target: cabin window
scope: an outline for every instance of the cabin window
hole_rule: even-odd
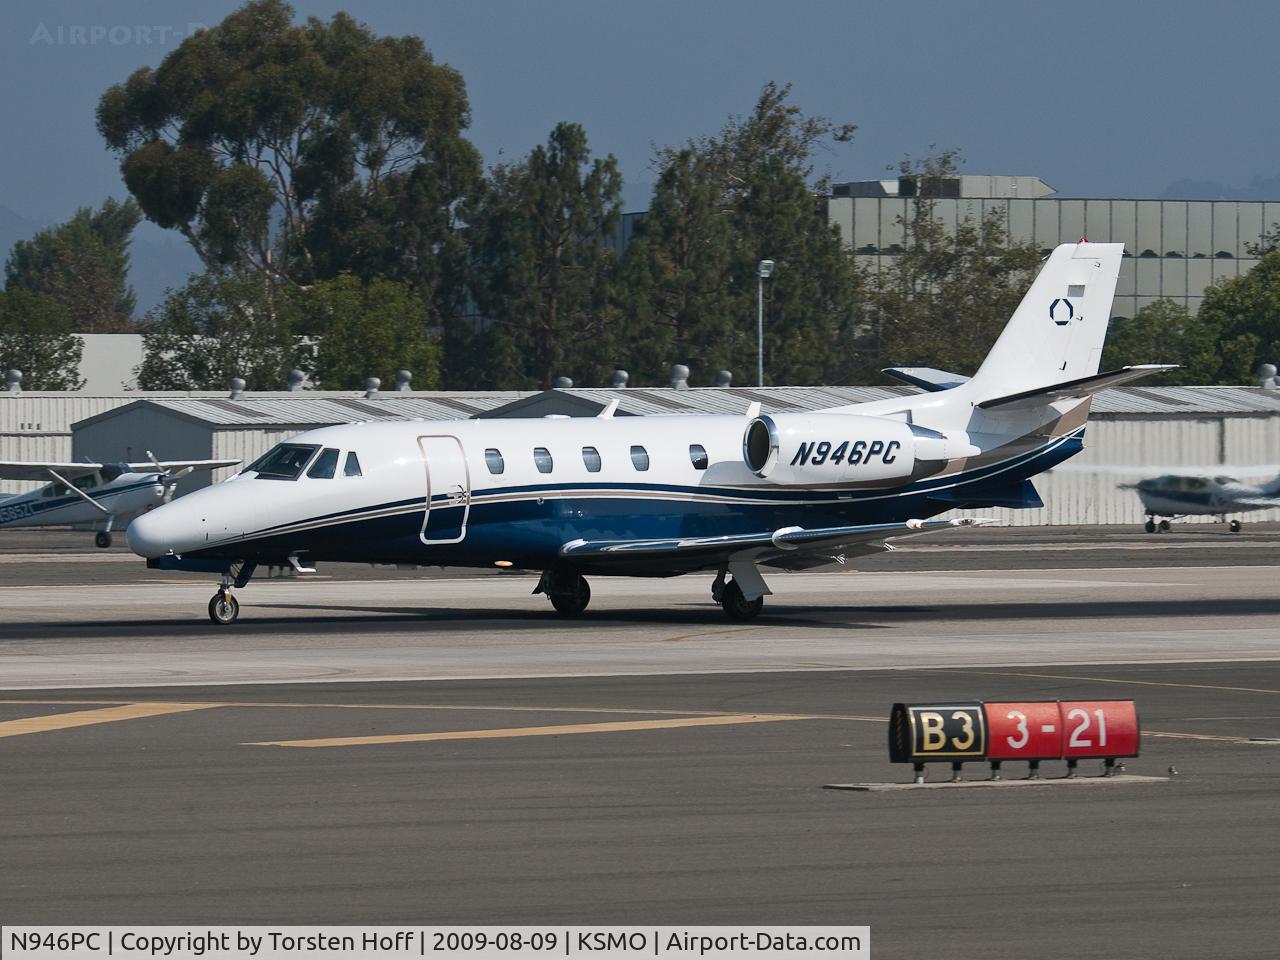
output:
[[[645,447],[638,445],[633,445],[630,449],[631,460],[636,471],[648,471],[650,462],[649,456]]]
[[[699,444],[691,444],[689,447],[689,454],[691,462],[694,468],[698,470],[706,470],[709,465],[709,458],[707,452],[703,446]]]
[[[325,448],[307,472],[308,477],[314,479],[332,479],[335,475],[339,457],[339,450],[332,448]]]
[[[539,472],[545,474],[551,473],[553,468],[553,459],[548,449],[544,447],[536,447],[533,452],[533,456],[535,464]]]
[[[584,464],[588,472],[599,473],[602,468],[602,460],[597,448],[590,446],[584,446],[582,449],[582,456]]]
[[[285,480],[296,480],[318,448],[316,445],[279,444],[250,465],[245,472],[255,472],[259,478]]]
[[[500,475],[504,473],[505,467],[505,463],[502,455],[499,449],[493,448],[486,448],[484,453],[486,465],[491,475]]]
[[[362,477],[362,469],[356,453],[353,450],[347,453],[344,465],[343,474],[344,477]]]

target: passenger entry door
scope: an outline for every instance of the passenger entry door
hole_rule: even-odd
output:
[[[423,463],[427,490],[421,541],[428,544],[443,544],[461,542],[465,536],[471,493],[469,471],[460,440],[453,436],[419,436],[418,443]]]

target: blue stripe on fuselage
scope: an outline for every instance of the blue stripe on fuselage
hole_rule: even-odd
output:
[[[953,507],[929,497],[941,489],[961,490],[967,499],[981,501],[983,487],[1002,487],[1048,469],[1082,449],[1083,428],[1022,455],[959,475],[920,482],[904,488],[841,492],[833,490],[803,491],[624,483],[523,485],[478,492],[471,500],[465,539],[460,543],[424,544],[420,538],[423,522],[422,499],[416,498],[359,507],[268,528],[248,538],[188,554],[197,557],[272,560],[303,552],[311,559],[358,562],[487,565],[500,558],[522,566],[539,567],[555,561],[561,544],[571,540],[640,540],[756,533],[796,525],[819,527],[895,522],[934,516]],[[434,511],[463,509],[434,507]],[[440,528],[451,526],[446,517]]]

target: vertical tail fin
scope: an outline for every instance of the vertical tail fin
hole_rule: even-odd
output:
[[[1123,243],[1087,243],[1059,245],[1046,260],[1040,272],[970,384],[976,402],[1027,391],[1032,391],[1097,374],[1123,253]]]

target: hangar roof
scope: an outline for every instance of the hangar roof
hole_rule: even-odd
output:
[[[706,414],[741,414],[757,400],[765,411],[782,412],[804,411],[909,395],[919,391],[905,386],[828,386],[824,387],[702,388],[675,390],[668,388],[569,388],[530,393],[512,391],[486,393],[384,394],[374,398],[292,395],[231,400],[223,398],[145,398],[80,421],[76,426],[122,415],[143,405],[164,410],[179,418],[218,429],[295,427],[302,428],[370,420],[420,419],[437,420],[477,417],[537,417],[553,414],[590,417],[613,399],[619,399],[619,415]],[[1251,387],[1124,387],[1104,391],[1095,399],[1094,415],[1181,418],[1203,416],[1280,414],[1280,391]]]

